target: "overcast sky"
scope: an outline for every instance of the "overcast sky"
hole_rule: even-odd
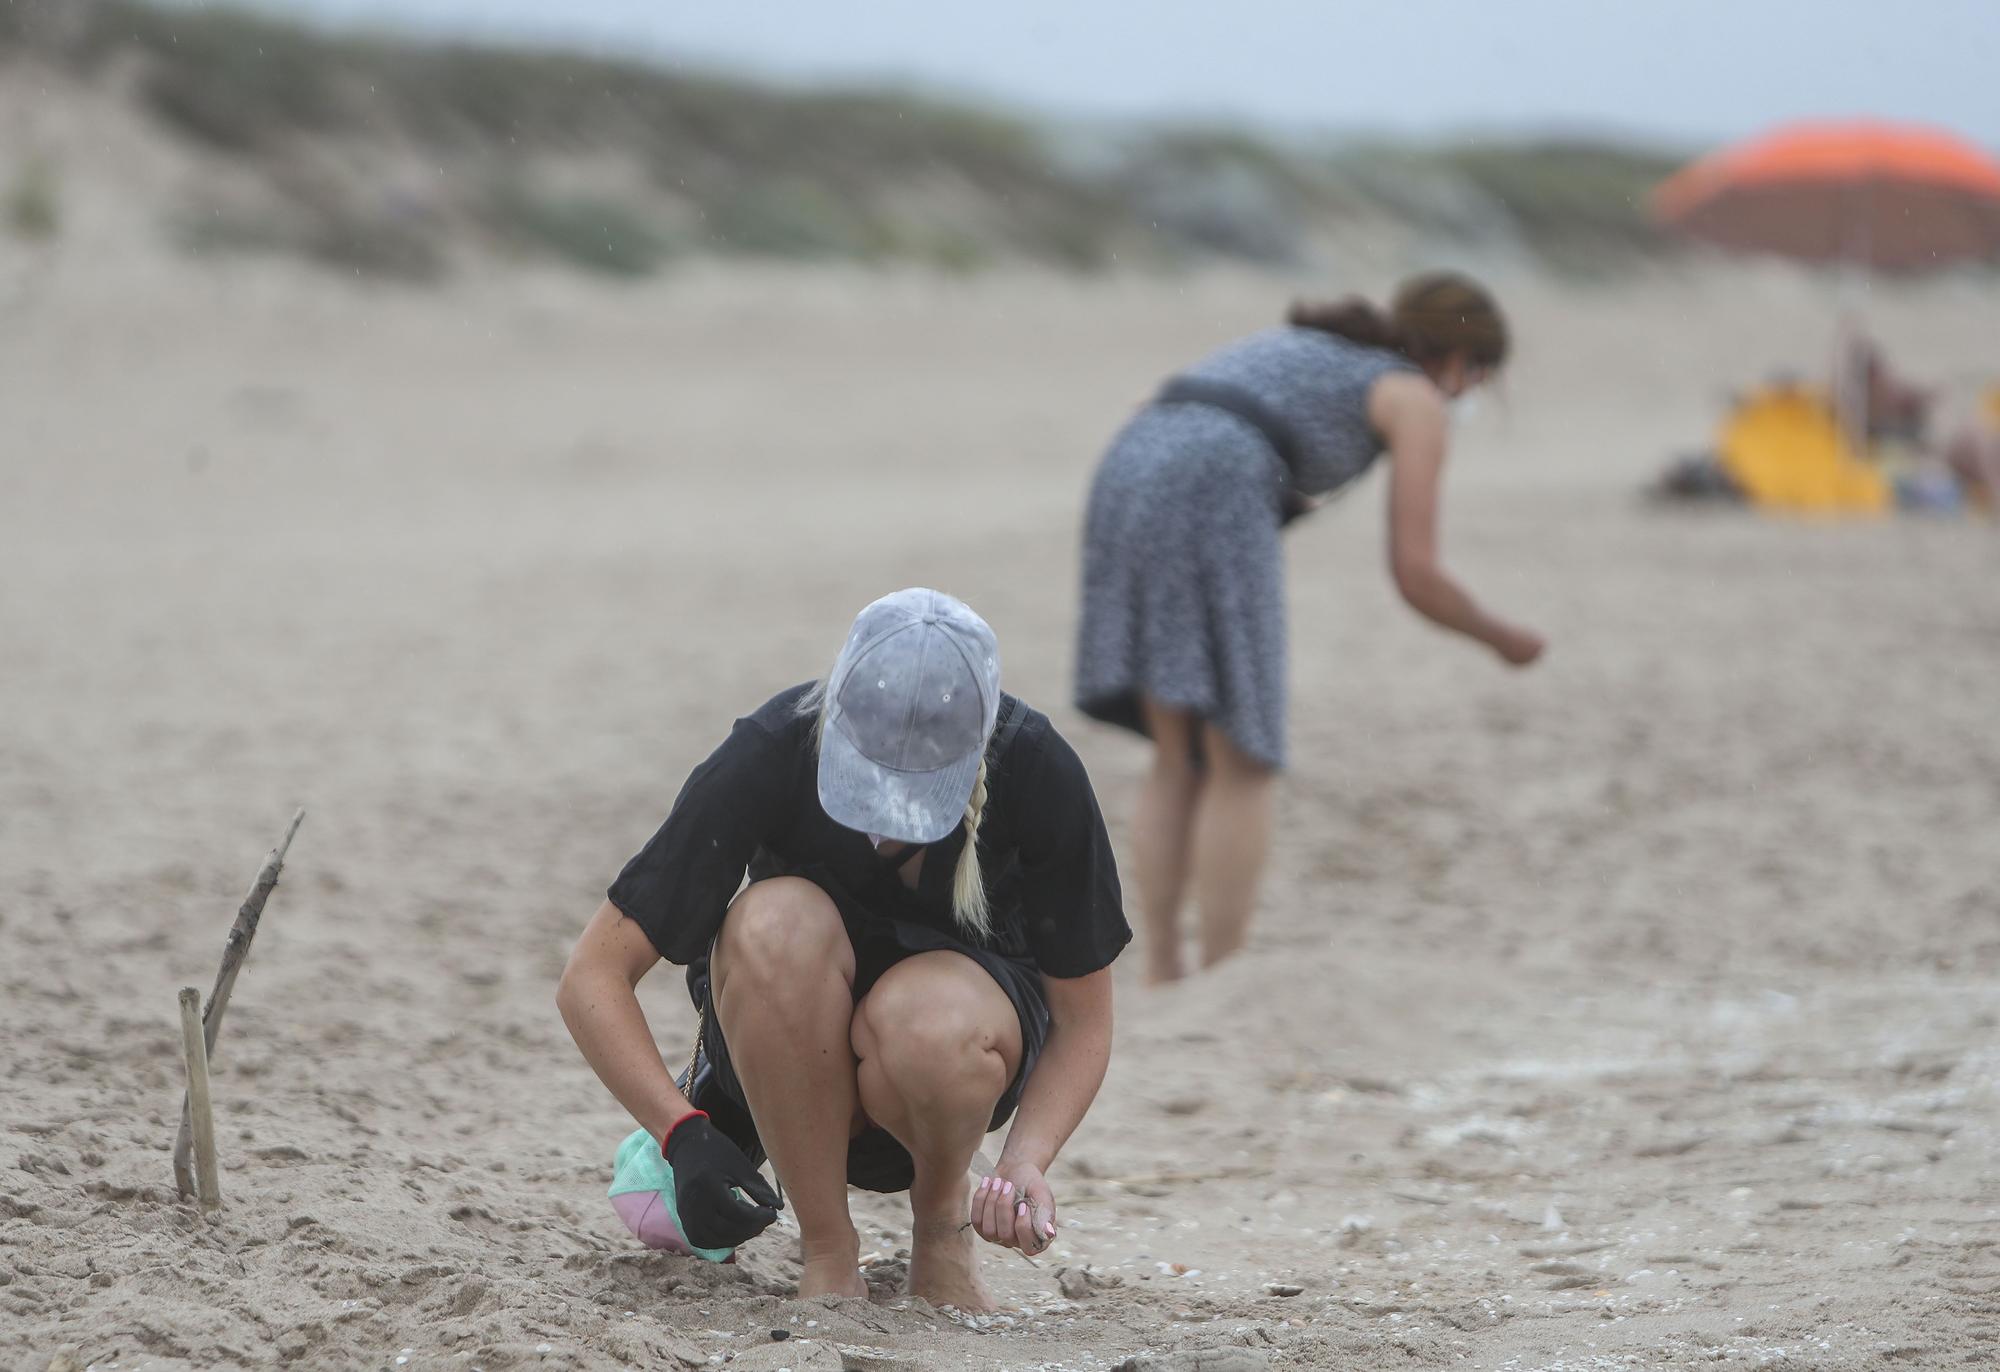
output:
[[[2000,0],[1146,0],[1029,0],[973,5],[951,0],[751,0],[694,5],[672,0],[256,0],[262,7],[330,19],[487,37],[552,39],[588,49],[721,66],[791,80],[849,83],[883,78],[1059,114],[1234,118],[1283,128],[1423,134],[1486,131],[1610,130],[1686,144],[1717,141],[1798,116],[1874,114],[1939,123],[2000,148]]]

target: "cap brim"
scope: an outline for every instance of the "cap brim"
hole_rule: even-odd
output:
[[[828,720],[821,742],[817,776],[819,800],[828,816],[844,827],[904,842],[924,844],[939,842],[961,823],[974,788],[982,756],[979,752],[943,768],[924,772],[902,771],[877,764],[862,755],[838,724],[837,717]]]

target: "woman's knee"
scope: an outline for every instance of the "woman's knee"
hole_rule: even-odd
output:
[[[715,965],[717,981],[755,981],[797,986],[802,978],[835,966],[852,982],[854,956],[838,911],[830,897],[810,880],[782,876],[755,883],[738,896],[726,916],[718,941]]]
[[[1212,723],[1202,725],[1202,751],[1209,770],[1219,779],[1241,786],[1253,786],[1271,782],[1277,775],[1275,768],[1245,751],[1221,728]]]
[[[993,997],[965,995],[965,978],[914,975],[896,976],[893,972],[876,985],[858,1006],[852,1038],[856,1055],[874,1067],[892,1089],[909,1101],[974,1098],[989,1104],[1004,1092],[1019,1056],[1017,1019],[1010,1003],[994,988]]]
[[[1156,770],[1177,774],[1192,774],[1198,770],[1194,742],[1201,722],[1192,712],[1163,705],[1148,696],[1141,696],[1141,712],[1149,736],[1155,745],[1154,766]]]

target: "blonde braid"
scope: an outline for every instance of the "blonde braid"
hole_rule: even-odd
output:
[[[813,719],[811,739],[816,754],[822,742],[829,707],[828,686],[827,679],[822,678],[813,682],[794,706],[796,717]]]
[[[982,757],[964,819],[966,840],[954,874],[953,909],[955,918],[963,930],[983,941],[992,935],[990,913],[978,850],[978,840],[982,814],[988,795],[986,759]]]

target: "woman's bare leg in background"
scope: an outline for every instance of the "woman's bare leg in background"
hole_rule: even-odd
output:
[[[1275,771],[1248,756],[1214,725],[1203,723],[1202,745],[1205,768],[1193,825],[1192,879],[1199,916],[1202,966],[1210,967],[1244,947],[1261,878],[1270,847]]]
[[[1134,871],[1145,938],[1145,982],[1151,986],[1176,980],[1184,974],[1180,914],[1188,881],[1196,809],[1204,775],[1194,762],[1194,739],[1201,722],[1190,712],[1161,705],[1149,697],[1141,697],[1141,710],[1154,747],[1153,765],[1141,787],[1134,823]]]

